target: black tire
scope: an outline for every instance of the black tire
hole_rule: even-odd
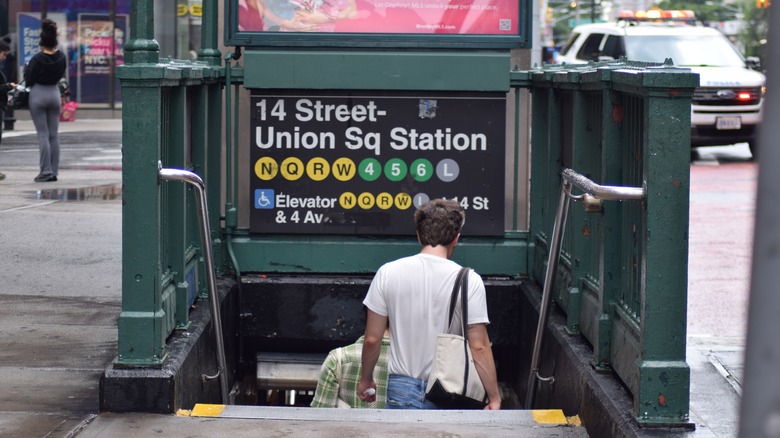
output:
[[[752,141],[747,143],[751,152],[753,162],[754,161],[758,159],[758,147],[756,143],[757,142]]]

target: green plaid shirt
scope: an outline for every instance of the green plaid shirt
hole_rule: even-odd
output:
[[[388,353],[390,346],[389,338],[385,336],[382,341],[380,353],[374,372],[374,379],[377,385],[376,401],[372,403],[367,403],[359,399],[357,391],[360,375],[362,350],[364,338],[362,335],[355,343],[340,348],[341,352],[341,381],[340,385],[337,373],[337,351],[332,349],[322,366],[316,390],[311,407],[336,407],[339,398],[354,408],[386,408],[388,373],[387,369]]]

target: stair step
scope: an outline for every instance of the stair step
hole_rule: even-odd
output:
[[[316,389],[321,367],[327,354],[302,353],[257,352],[257,388],[261,390],[312,390]]]

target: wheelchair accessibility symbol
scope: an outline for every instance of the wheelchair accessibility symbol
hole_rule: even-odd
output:
[[[254,198],[255,200],[254,205],[256,209],[274,209],[274,203],[275,195],[273,189],[256,189]]]

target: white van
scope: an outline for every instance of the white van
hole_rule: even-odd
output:
[[[615,23],[599,23],[576,26],[557,61],[568,63],[583,63],[592,60],[612,60],[624,57],[632,61],[664,62],[666,58],[671,58],[676,66],[689,68],[700,75],[700,86],[696,89],[692,98],[691,123],[691,146],[727,145],[746,141],[755,155],[755,141],[757,137],[757,128],[762,119],[762,109],[765,80],[764,74],[749,68],[749,64],[757,67],[757,61],[752,59],[746,61],[722,33],[714,28],[693,24],[691,11],[663,11],[680,13],[685,16],[685,22],[673,21],[650,22],[633,19],[622,19]]]

